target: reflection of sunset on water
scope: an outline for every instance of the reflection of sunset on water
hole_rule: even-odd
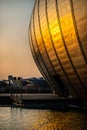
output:
[[[79,111],[80,112],[74,111],[66,111],[60,112],[53,110],[55,111],[47,110],[40,110],[30,109],[16,108],[4,107],[0,107],[0,130],[31,130],[86,130],[87,128],[87,112],[83,111],[85,112]]]

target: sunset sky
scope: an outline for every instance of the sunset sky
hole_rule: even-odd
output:
[[[42,76],[41,75],[37,67],[36,66],[34,61],[29,47],[28,34],[28,28],[31,14],[34,3],[34,0],[1,0],[0,3],[0,80],[9,78],[8,77],[8,75],[12,75],[17,77],[20,76],[24,78],[33,77],[33,76],[36,77]]]

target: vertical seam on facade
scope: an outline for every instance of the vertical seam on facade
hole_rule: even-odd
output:
[[[33,51],[31,50],[33,55],[33,57],[36,62],[36,63],[40,71],[47,80],[49,82],[49,80],[48,80],[47,76],[45,75],[45,73],[42,67],[41,67],[39,60],[35,52],[35,49],[32,43]],[[32,41],[32,36],[31,36],[31,41]],[[34,51],[34,54],[33,54],[33,51]],[[36,56],[36,59],[35,59]],[[31,34],[30,34],[31,35]],[[33,43],[33,42],[32,42]],[[34,55],[35,55],[35,56]],[[50,84],[50,83],[49,83]]]
[[[53,48],[57,58],[57,60],[58,60],[59,64],[65,76],[66,77],[71,87],[72,86],[72,89],[73,87],[65,71],[55,48],[54,43],[52,38],[52,35],[51,35],[50,25],[49,25],[49,20],[48,20],[48,12],[47,12],[47,6],[46,6],[46,17],[47,17],[47,25],[48,25],[49,34],[50,34],[51,41]],[[46,1],[46,5],[47,5],[47,0],[45,0]],[[57,8],[55,7],[56,8],[56,11],[57,11]],[[56,13],[57,13],[57,12]],[[75,91],[75,90],[74,90]],[[76,93],[76,92],[75,93]]]
[[[58,60],[60,64],[60,61],[56,51],[52,37],[51,33],[50,28],[48,17],[47,6],[47,0],[45,0],[45,8],[46,16],[47,26],[50,37],[51,43],[53,48],[52,48],[56,56],[57,60],[57,62]]]
[[[58,58],[60,62],[61,67],[68,81],[74,92],[78,95],[77,91],[75,90],[67,74],[65,71],[63,66],[59,58]],[[57,20],[58,26],[59,24],[60,33],[62,36],[61,32],[62,34],[60,27],[61,29],[59,22],[59,17],[58,12],[59,12],[57,4],[57,0],[55,0],[56,5],[55,3],[56,8]]]
[[[70,0],[71,13],[73,21],[74,28],[75,32],[78,42],[80,49],[81,52],[85,62],[87,65],[87,59],[83,48],[82,43],[80,39],[80,37],[78,31],[76,20],[74,11],[73,0]]]
[[[36,45],[37,45],[38,51],[44,65],[46,69],[46,70],[48,72],[49,77],[51,77],[52,78],[51,74],[49,72],[48,68],[47,68],[41,54],[37,43],[36,34],[35,34],[35,27],[34,27],[34,14],[35,14],[35,6],[33,11],[33,30],[34,30],[35,40],[36,41]],[[55,83],[56,86],[55,80],[54,83],[52,82],[51,84],[53,84],[54,87],[53,88],[58,92],[59,95],[60,95],[57,89],[55,88],[54,83]],[[39,14],[39,0],[38,0],[38,14]],[[48,76],[46,76],[46,74],[44,73],[46,77],[48,77]],[[39,18],[39,15],[38,18]],[[43,71],[44,72],[44,70]],[[50,81],[48,80],[48,81]],[[47,78],[48,79],[48,78]]]
[[[47,80],[49,82],[49,81],[46,75],[45,76],[45,72],[44,72],[42,67],[41,66],[37,56],[35,52],[35,48],[34,48],[32,39],[32,35],[30,34],[32,46],[33,48],[33,50],[31,50],[32,52],[33,57],[36,62],[37,65],[40,71]],[[35,1],[34,7],[32,13],[33,16],[35,14],[33,14],[36,3]],[[30,32],[31,34],[31,19],[30,21],[30,26],[29,24]],[[33,52],[34,50],[34,54]],[[35,58],[36,56],[36,60]],[[34,57],[34,55],[35,55],[35,56]],[[50,84],[51,83],[49,83],[49,84]]]
[[[40,69],[39,61],[38,61],[37,56],[36,56],[35,49],[34,50],[33,41],[32,41],[32,35],[31,35],[31,19],[33,14],[33,11],[32,11],[32,14],[30,19],[29,29],[30,29],[30,31],[28,31],[30,33],[28,35],[29,36],[30,48],[31,49],[32,55],[39,69]],[[34,3],[34,6],[35,6],[35,3]],[[33,7],[33,10],[34,10],[34,7]],[[30,42],[30,39],[31,39],[31,42]],[[33,48],[33,50],[31,48]],[[35,59],[35,57],[37,58]],[[34,54],[33,51],[34,51]],[[32,46],[32,47],[31,47]],[[35,56],[34,56],[35,55]],[[36,60],[37,60],[37,61]],[[38,61],[38,62],[37,61]],[[40,71],[41,71],[41,70]]]
[[[57,11],[58,22],[59,24],[61,35],[62,39],[66,52],[68,56],[68,58],[73,69],[77,78],[78,79],[81,86],[86,90],[86,89],[80,78],[74,65],[71,59],[71,57],[68,51],[65,40],[63,34],[62,30],[61,25],[59,14],[59,11]],[[56,0],[57,8],[58,10],[58,0]]]
[[[56,73],[56,72],[51,61],[47,51],[43,37],[42,31],[40,23],[40,18],[39,11],[38,12],[38,19],[40,30],[41,36],[43,43],[44,48],[47,56],[48,58],[53,71],[54,71],[55,75]],[[39,6],[40,0],[38,0],[38,10],[39,10]]]
[[[40,65],[39,61],[36,55],[34,46],[33,46],[32,42],[33,43],[32,39],[32,35],[30,34],[31,40],[30,47],[32,46],[33,50],[31,49],[33,57],[34,57],[34,60],[35,60],[37,65],[41,72],[42,72],[43,72],[42,68]],[[31,23],[30,25],[30,33],[31,33]],[[34,50],[34,54],[33,52]],[[36,60],[35,58],[36,57]],[[37,61],[38,61],[38,62],[37,63]],[[31,44],[32,44],[32,45],[31,45]],[[34,56],[34,55],[35,55],[35,56]],[[42,71],[41,71],[41,70],[42,70]]]
[[[53,48],[52,48],[55,53],[57,59],[58,61],[58,59],[55,49],[52,38],[50,31],[48,19],[47,6],[47,0],[45,0],[45,8],[46,20],[47,24],[48,32],[50,36],[51,44]],[[53,65],[52,61],[50,60],[51,61],[51,64],[54,70],[56,75],[58,75],[56,72],[55,67]],[[62,88],[62,84],[61,86],[59,82],[60,82],[58,79],[58,84],[60,88]],[[64,85],[63,81],[61,79],[61,83]],[[60,77],[59,75],[60,79],[62,78]],[[49,58],[50,59],[50,56]],[[65,84],[65,86],[66,86],[66,85]],[[65,87],[64,88],[65,90]]]
[[[43,42],[43,44],[45,51],[46,52],[47,56],[48,57],[49,61],[50,62],[51,66],[54,71],[54,68],[53,68],[51,61],[50,61],[49,56],[46,49],[46,50],[45,43],[44,44],[43,35],[42,34],[41,26],[40,27],[39,4],[40,4],[40,0],[38,0],[38,23],[39,23],[40,34]],[[46,65],[45,66],[51,78],[53,79],[53,81],[55,83],[55,87],[54,86],[55,90],[57,89],[58,90],[57,88],[58,85],[56,83],[49,72],[49,70],[47,69]],[[46,64],[44,63],[44,64]],[[54,72],[55,73],[55,71]],[[55,87],[56,87],[56,88]],[[60,94],[59,95],[60,95]]]
[[[66,79],[67,77],[68,82],[72,88],[74,92],[78,95],[76,91],[73,87],[70,80],[69,79],[66,73],[60,60],[56,50],[54,44],[51,33],[49,25],[48,15],[47,10],[47,6],[46,8],[47,20],[48,28],[51,40],[52,45],[55,52],[56,56],[61,68],[62,68],[63,74],[64,72]],[[46,0],[45,0],[46,2],[48,1]]]

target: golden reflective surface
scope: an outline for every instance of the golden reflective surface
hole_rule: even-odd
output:
[[[35,49],[31,50],[38,56],[39,62],[43,63],[40,65],[43,69],[47,79],[50,83],[50,77],[55,87],[59,85],[61,89],[63,87],[59,84],[55,85],[52,76],[57,75],[59,76],[63,84],[64,84],[69,87],[67,87],[70,94],[76,91],[75,94],[79,93],[78,94],[79,97],[86,98],[87,96],[87,28],[87,0],[46,0],[40,1],[42,0],[37,0],[33,11],[31,19],[30,32],[32,36],[32,40],[30,44],[32,43],[34,45]],[[46,70],[44,69],[44,65],[42,64],[45,64]],[[38,62],[37,59],[36,62]]]
[[[79,111],[80,112],[75,111],[57,112],[59,111],[44,110],[26,109],[16,108],[4,107],[0,107],[0,130],[86,130],[87,128],[87,112],[83,112]]]
[[[87,112],[83,112],[79,111],[79,112],[72,111],[62,112],[47,110],[38,110],[28,109],[12,108],[13,109],[6,107],[0,107],[0,130],[86,130],[87,128]]]
[[[63,112],[49,111],[45,110],[47,111],[40,111],[40,117],[38,119],[38,123],[37,121],[34,125],[34,129],[37,130],[85,130],[87,127],[85,119],[86,121],[87,119],[85,115],[85,117],[83,116],[84,114],[76,112]]]

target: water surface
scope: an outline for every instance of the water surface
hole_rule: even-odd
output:
[[[44,110],[27,109],[4,107],[0,107],[0,130],[87,130],[87,112],[75,111],[59,112],[58,111]]]

